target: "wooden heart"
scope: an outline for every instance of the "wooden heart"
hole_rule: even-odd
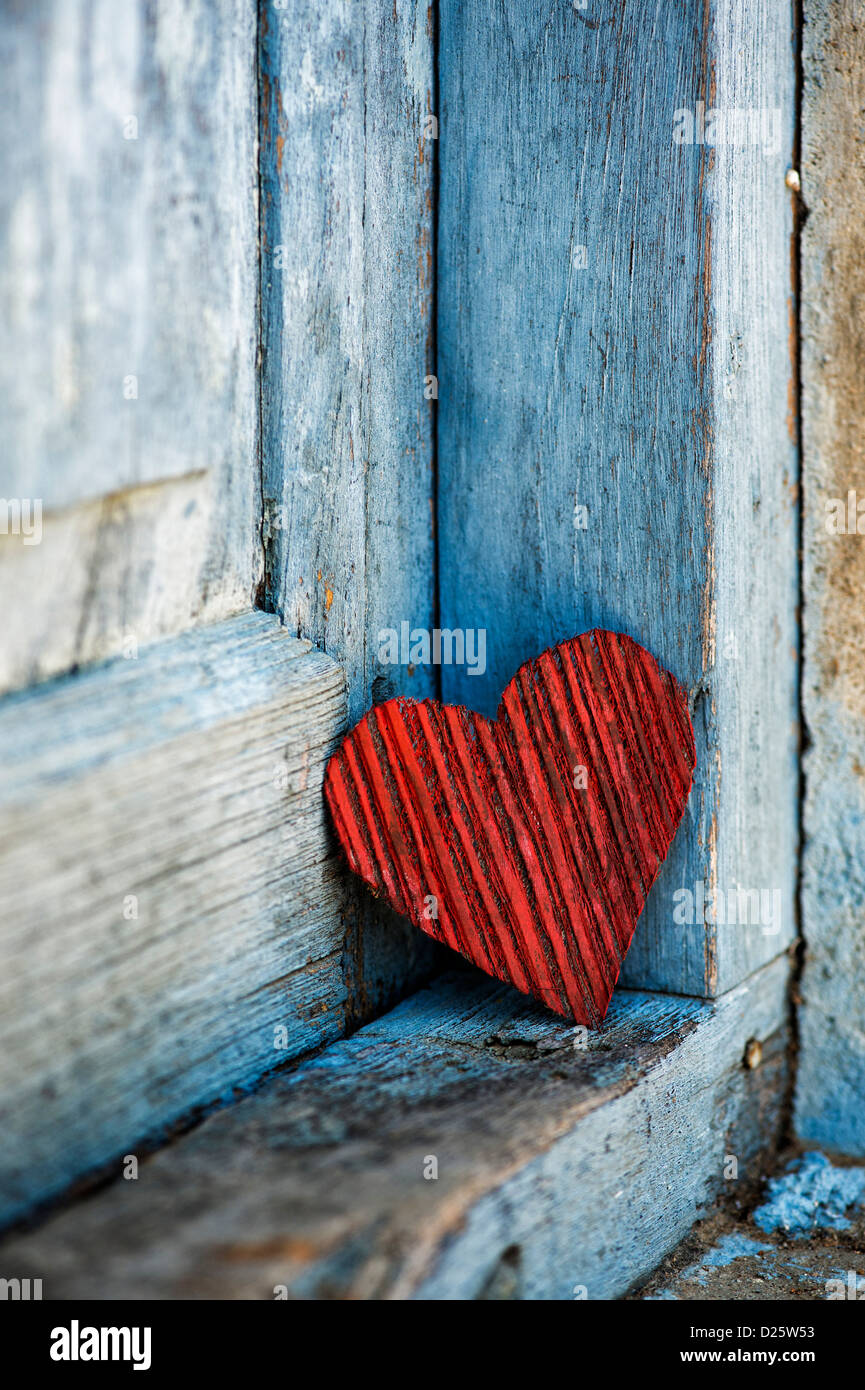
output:
[[[650,887],[666,856],[688,799],[697,758],[685,691],[651,655],[626,635],[594,629],[525,663],[507,686],[494,722],[463,707],[397,697],[370,710],[330,759],[324,786],[338,835],[352,869],[376,892],[425,931],[486,971],[579,1023],[596,1026],[602,1021]]]

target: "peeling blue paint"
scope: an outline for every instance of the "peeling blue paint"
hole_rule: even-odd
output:
[[[791,1163],[783,1176],[769,1180],[768,1186],[769,1199],[754,1212],[753,1221],[765,1232],[781,1231],[799,1237],[819,1229],[840,1230],[848,1228],[851,1222],[845,1214],[850,1207],[860,1204],[865,1196],[865,1168],[836,1168],[822,1152],[812,1151]]]
[[[736,1232],[723,1236],[715,1247],[704,1255],[699,1261],[685,1271],[681,1276],[683,1280],[692,1280],[702,1285],[706,1284],[706,1277],[709,1270],[723,1268],[729,1265],[736,1259],[751,1256],[755,1256],[772,1249],[771,1245]]]
[[[699,1268],[724,1268],[738,1258],[760,1254],[772,1248],[770,1244],[739,1233],[732,1233],[723,1236],[714,1249],[707,1253],[699,1263]]]
[[[676,1279],[677,1286],[690,1281],[705,1287],[709,1271],[713,1269],[725,1268],[737,1259],[761,1254],[774,1248],[770,1244],[734,1231],[721,1237],[715,1247],[703,1255],[701,1259],[683,1271]],[[647,1297],[646,1301],[678,1301],[677,1295],[668,1288],[664,1288]]]

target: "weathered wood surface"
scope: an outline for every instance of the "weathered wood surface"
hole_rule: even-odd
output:
[[[437,692],[432,666],[382,663],[378,633],[388,629],[431,629],[435,621],[435,563],[432,400],[425,379],[434,372],[433,235],[432,12],[418,0],[333,0],[324,5],[297,0],[280,8],[261,0],[262,404],[266,604],[282,615],[288,628],[336,658],[346,671],[351,723],[374,702],[400,693],[423,697]],[[367,1018],[428,970],[435,955],[427,942],[418,954],[417,932],[358,892],[349,900],[347,959],[352,960],[352,1016]]]
[[[254,0],[150,5],[141,0],[39,0],[5,7],[0,28],[2,156],[0,160],[0,399],[5,437],[1,497],[41,502],[45,539],[32,547],[17,535],[0,534],[0,580],[5,623],[0,688],[7,689],[119,651],[129,628],[140,642],[239,611],[251,604],[262,562],[256,377],[258,276],[256,15]]]
[[[443,0],[441,11],[441,193],[439,219],[439,508],[442,626],[487,630],[487,672],[444,667],[443,697],[491,714],[516,667],[542,649],[596,626],[627,632],[646,647],[689,689],[695,704],[697,784],[685,824],[641,919],[624,978],[641,986],[715,996],[783,949],[794,934],[796,807],[796,465],[790,360],[792,199],[784,181],[793,143],[794,70],[792,9],[776,0],[718,0],[710,6],[487,4],[477,0]],[[738,886],[780,896],[778,923],[675,922],[673,893],[700,883],[729,895]],[[674,144],[677,111],[689,109],[697,136],[698,103],[723,110],[769,111],[757,145]]]
[[[0,1212],[6,1221],[132,1145],[153,1138],[194,1109],[235,1093],[290,1057],[339,1035],[343,1030],[346,994],[341,917],[343,873],[332,854],[321,791],[324,765],[345,725],[344,677],[334,661],[285,633],[275,617],[258,613],[208,627],[86,673],[0,701],[0,1105]]]
[[[865,285],[865,202],[861,174],[865,145],[865,33],[862,6],[849,0],[806,0],[803,49],[802,194],[807,213],[802,236],[802,392],[804,487],[804,643],[803,704],[808,736],[805,782],[802,912],[807,954],[802,984],[797,1119],[800,1136],[852,1154],[865,1154],[865,928],[865,665],[865,536],[859,508],[865,513],[865,463],[861,447],[865,423],[865,340],[861,318]]]
[[[45,1298],[480,1298],[614,1298],[650,1271],[714,1199],[734,1154],[741,1182],[756,1177],[758,1156],[776,1136],[784,1074],[786,962],[779,960],[715,1004],[667,996],[618,992],[603,1030],[580,1051],[573,1029],[505,987],[468,973],[443,978],[347,1041],[341,1041],[141,1163],[136,1181],[122,1179],[31,1233],[0,1244],[4,1275],[43,1278]],[[750,1037],[764,1041],[764,1063],[751,1071],[741,1061]]]
[[[350,866],[374,891],[426,933],[489,973],[571,1020],[595,1027],[603,1020],[646,897],[675,835],[691,790],[694,768],[694,739],[685,693],[642,647],[619,634],[597,630],[551,649],[522,667],[505,691],[495,722],[460,707],[397,698],[375,707],[347,736],[328,764],[324,789]]]
[[[224,498],[217,475],[207,472],[132,489],[61,511],[44,513],[41,544],[29,547],[15,535],[0,535],[0,599],[3,615],[3,640],[0,646],[0,690],[9,691],[131,650],[157,638],[171,636],[205,620],[227,616],[250,606],[256,557],[249,542],[255,528],[250,517],[246,536],[226,519]]]
[[[340,660],[347,670],[351,721],[373,702],[400,693],[423,696],[434,692],[432,668],[380,665],[378,631],[408,621],[412,627],[431,628],[434,597],[432,401],[424,398],[424,376],[432,372],[432,176],[435,141],[424,136],[434,79],[429,9],[413,0],[333,0],[329,3],[262,4],[263,426],[268,599],[288,626]]]

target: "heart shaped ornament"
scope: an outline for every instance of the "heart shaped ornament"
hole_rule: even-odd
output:
[[[646,651],[626,635],[596,629],[556,646],[520,667],[504,692],[495,722],[460,706],[397,697],[371,709],[345,739],[328,763],[324,788],[341,843],[354,873],[428,935],[454,949],[482,970],[532,995],[558,1014],[593,1027],[602,1022],[648,893],[672,842],[691,789],[697,756],[685,691]]]

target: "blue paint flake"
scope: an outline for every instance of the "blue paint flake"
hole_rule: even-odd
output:
[[[713,1269],[725,1268],[738,1258],[759,1255],[772,1248],[770,1245],[739,1233],[723,1235],[714,1248],[703,1255],[699,1261],[683,1272],[681,1278],[705,1285],[708,1272]]]
[[[865,1194],[865,1168],[836,1168],[825,1155],[818,1151],[811,1151],[791,1163],[783,1176],[769,1180],[768,1186],[769,1199],[754,1212],[754,1221],[764,1232],[783,1231],[796,1237],[807,1235],[816,1230],[843,1230],[852,1224],[845,1214],[850,1207],[861,1203]]]
[[[703,1256],[700,1262],[700,1268],[724,1268],[738,1258],[760,1254],[772,1248],[769,1244],[739,1233],[732,1233],[722,1237],[714,1248]]]
[[[710,1270],[724,1268],[740,1258],[759,1255],[774,1248],[771,1245],[739,1233],[732,1233],[722,1236],[715,1247],[703,1255],[700,1260],[682,1272],[675,1280],[677,1287],[681,1282],[690,1281],[705,1287]],[[646,1301],[678,1301],[676,1294],[666,1286],[653,1295],[647,1297]]]

